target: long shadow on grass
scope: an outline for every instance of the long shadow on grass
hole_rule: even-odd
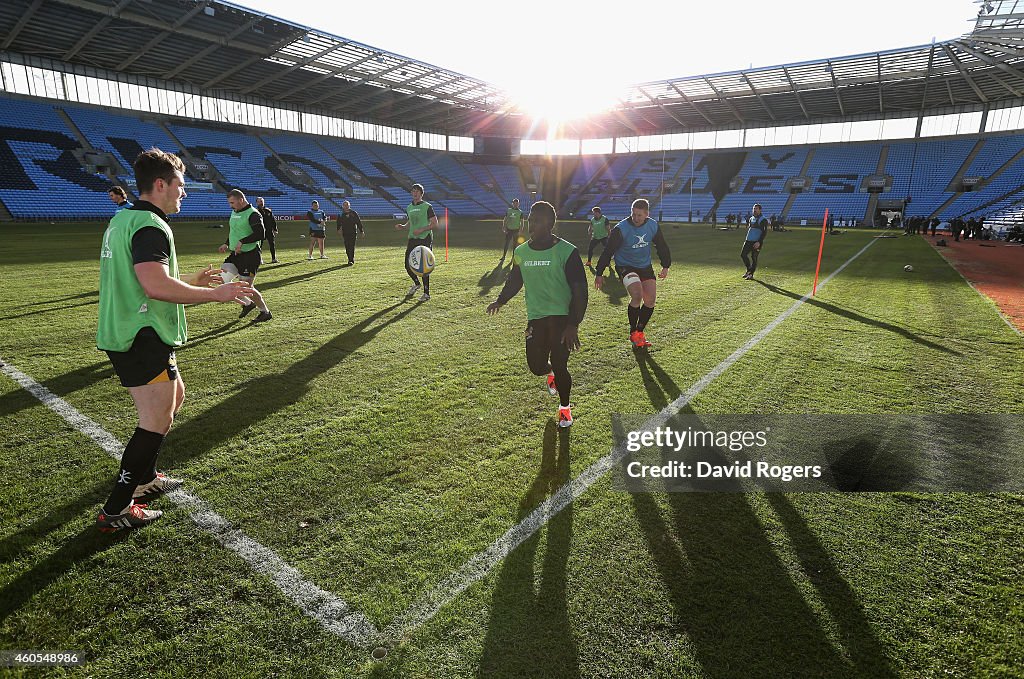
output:
[[[64,312],[74,308],[99,304],[97,300],[89,300],[73,304],[66,304],[61,306],[45,309],[38,309],[17,314],[0,317],[0,321],[10,320],[25,317],[50,313],[55,313]]]
[[[812,298],[807,298],[806,303],[829,312],[839,315],[854,321],[882,329],[902,336],[907,339],[944,353],[961,356],[961,353],[926,339],[902,327],[862,315],[836,305]],[[760,280],[755,281],[772,292],[798,300],[803,299],[803,295],[778,287]]]
[[[104,360],[88,366],[81,367],[58,376],[43,381],[42,385],[56,395],[61,397],[79,390],[114,375],[113,369],[108,360]],[[19,387],[14,390],[0,397],[0,416],[11,415],[33,406],[40,405],[39,400]]]
[[[784,494],[767,493],[766,497],[785,527],[802,569],[807,577],[814,585],[819,597],[829,612],[833,621],[839,628],[839,636],[850,657],[863,675],[875,677],[891,677],[897,674],[862,610],[855,593],[839,572],[826,549],[808,525],[804,517]]]
[[[81,299],[88,297],[98,297],[99,293],[98,290],[94,290],[72,295],[70,295],[50,300],[45,300],[27,303],[13,307],[15,309],[25,308],[33,306],[37,306]]]
[[[79,533],[63,541],[57,550],[11,581],[0,590],[0,624],[37,595],[79,564],[90,560],[100,553],[129,539],[131,531],[121,531],[111,536],[101,534],[90,521]],[[123,583],[114,583],[114,587],[121,587]]]
[[[780,677],[829,676],[885,678],[897,675],[866,618],[855,595],[802,517],[784,494],[767,494],[794,544],[802,568],[815,587],[838,630],[845,654],[836,648],[826,634],[817,614],[808,606],[744,493],[667,493],[663,502],[660,494],[633,493],[632,500],[651,555],[675,612],[673,624],[690,639],[695,658],[709,677],[775,676]],[[660,411],[682,393],[670,376],[647,353],[637,353],[638,364],[652,405]]]
[[[330,272],[338,271],[346,267],[343,265],[336,265],[331,267],[316,270],[277,280],[267,281],[262,281],[256,284],[257,289],[261,292],[305,281]]]
[[[66,499],[62,502],[52,501],[46,504],[47,514],[0,540],[0,562],[13,562],[21,553],[53,531],[60,528],[80,515],[87,507],[98,507],[106,499],[106,493],[113,484],[113,477],[96,483],[84,492],[71,499]]]
[[[403,318],[419,306],[420,302],[410,305],[402,300],[371,315],[316,349],[305,358],[293,364],[281,373],[265,375],[248,381],[226,400],[178,427],[173,427],[161,454],[161,464],[167,467],[179,466],[185,461],[209,451],[274,413],[299,401],[310,389],[309,383],[344,361],[352,354],[373,340],[380,331]],[[404,310],[385,320],[381,320],[389,313],[405,305]]]
[[[257,312],[253,311],[249,317],[242,319],[235,317],[230,320],[219,327],[209,330],[193,339],[190,339],[186,345],[177,351],[179,352],[190,349],[210,341],[217,340],[232,334],[250,326]]]
[[[614,275],[609,269],[605,275],[601,291],[606,297],[608,302],[615,306],[621,306],[624,300],[628,298],[628,294],[619,277]]]
[[[507,273],[504,264],[504,258],[498,264],[491,272],[483,274],[478,282],[480,288],[479,296],[486,296],[496,286],[504,282],[507,276]]]
[[[535,558],[541,539],[541,532],[534,534],[507,557],[501,567],[493,595],[487,632],[477,675],[483,677],[579,677],[578,647],[569,624],[566,595],[566,567],[572,534],[573,506],[569,505],[549,522],[544,533],[546,538],[539,588],[535,590]],[[541,467],[535,480],[521,500],[517,519],[522,520],[548,497],[570,480],[570,430],[558,428],[553,420],[549,420],[545,429]]]
[[[276,271],[283,268],[296,265],[308,260],[303,259],[294,261],[273,263],[267,262],[262,265],[260,270],[267,272],[272,271]]]

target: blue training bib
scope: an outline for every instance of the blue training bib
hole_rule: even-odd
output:
[[[616,252],[614,257],[617,266],[628,266],[636,268],[643,268],[651,266],[653,240],[659,229],[659,224],[649,217],[642,226],[637,227],[627,218],[616,224],[623,236],[623,242]]]

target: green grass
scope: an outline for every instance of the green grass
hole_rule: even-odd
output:
[[[4,648],[84,650],[90,676],[152,675],[453,677],[470,676],[864,676],[1017,676],[1024,663],[1024,508],[1020,496],[955,494],[630,495],[612,491],[606,478],[380,660],[330,635],[165,500],[165,519],[130,535],[101,536],[91,524],[117,463],[4,376],[0,381],[3,484],[0,488],[0,643]],[[454,222],[450,262],[437,265],[429,303],[406,301],[401,238],[386,221],[370,223],[353,268],[344,268],[339,238],[328,238],[328,261],[306,262],[300,224],[282,227],[280,265],[266,267],[256,280],[276,318],[261,327],[237,321],[237,306],[203,305],[188,310],[191,342],[178,353],[187,399],[162,452],[162,464],[223,516],[382,627],[610,449],[612,413],[655,413],[809,291],[819,238],[813,228],[769,235],[757,283],[740,280],[740,232],[665,226],[675,260],[648,333],[656,350],[642,360],[626,344],[625,292],[616,282],[591,295],[580,352],[571,359],[575,424],[567,434],[553,427],[554,403],[524,365],[522,296],[491,319],[483,310],[501,289],[499,222]],[[1021,413],[1024,373],[1021,338],[920,238],[879,241],[690,403],[696,413]],[[2,355],[124,441],[137,422],[130,400],[94,343],[100,225],[4,225],[0,263]],[[182,271],[221,261],[215,249],[225,232],[183,222],[174,226]],[[854,231],[827,239],[823,278],[864,246],[871,235]],[[585,246],[583,226],[566,224],[562,235]]]

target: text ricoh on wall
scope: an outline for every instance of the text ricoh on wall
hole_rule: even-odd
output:
[[[796,465],[774,464],[761,460],[737,460],[725,462],[696,460],[692,462],[666,461],[656,465],[648,465],[638,461],[630,461],[626,468],[627,475],[632,478],[714,479],[719,478],[768,479],[786,482],[796,479],[816,479],[822,476],[821,465]],[[628,452],[635,453],[645,448],[657,448],[663,451],[671,450],[677,453],[684,448],[716,448],[736,453],[753,448],[765,448],[768,444],[768,431],[718,431],[686,429],[676,430],[669,427],[659,427],[653,430],[633,431],[628,432],[625,443]]]

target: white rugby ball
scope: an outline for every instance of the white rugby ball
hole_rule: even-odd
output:
[[[414,247],[409,253],[408,258],[408,266],[415,274],[420,276],[429,274],[434,269],[435,263],[435,259],[431,249],[423,245]]]

